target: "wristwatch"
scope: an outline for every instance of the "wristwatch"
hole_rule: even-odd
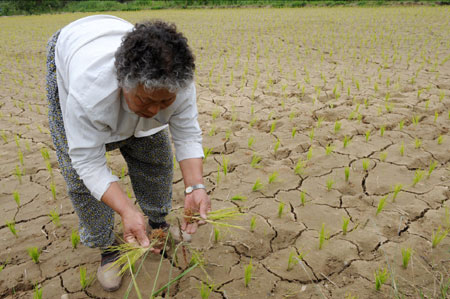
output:
[[[201,189],[205,189],[206,191],[206,187],[202,184],[195,184],[197,185],[188,186],[185,190],[185,195],[192,193],[194,190]]]

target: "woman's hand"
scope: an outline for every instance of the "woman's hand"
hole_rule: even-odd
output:
[[[209,197],[204,189],[196,189],[191,193],[186,195],[184,208],[185,210],[185,215],[189,216],[195,214],[199,213],[201,218],[206,219],[208,214],[211,210],[211,202]],[[195,233],[199,225],[206,223],[202,220],[198,221],[190,221],[189,217],[185,217],[183,221],[182,228],[186,233],[191,234]]]
[[[125,242],[130,243],[136,243],[144,247],[149,247],[149,240],[146,233],[146,221],[143,214],[137,210],[134,206],[133,206],[128,209],[124,211],[121,215],[123,227],[123,235]]]

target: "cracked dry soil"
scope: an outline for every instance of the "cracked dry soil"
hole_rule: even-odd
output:
[[[239,9],[217,10],[119,12],[113,13],[134,23],[152,16],[175,22],[188,38],[197,60],[196,78],[198,97],[199,121],[204,133],[204,147],[212,149],[204,164],[204,174],[214,208],[239,207],[246,214],[231,223],[243,226],[245,230],[221,230],[217,244],[213,239],[212,227],[204,226],[194,235],[192,247],[203,253],[205,260],[204,270],[194,269],[163,294],[167,298],[200,298],[200,286],[203,281],[214,285],[210,298],[417,298],[421,293],[427,298],[439,298],[450,278],[450,238],[445,238],[433,249],[431,245],[433,232],[450,228],[449,204],[450,118],[450,9],[446,7],[382,7],[376,8]],[[1,18],[0,95],[1,152],[0,187],[0,298],[31,298],[35,284],[42,288],[44,298],[58,298],[66,292],[73,298],[122,298],[131,279],[126,275],[124,287],[114,294],[105,293],[96,281],[84,291],[79,284],[79,269],[82,265],[94,276],[99,259],[98,251],[81,246],[72,250],[70,236],[78,221],[66,193],[65,184],[59,171],[48,130],[44,85],[46,41],[54,31],[85,14]],[[151,255],[144,263],[144,272],[136,279],[144,295],[152,289],[159,258]],[[187,268],[182,262],[173,269],[165,258],[156,286],[161,286]],[[173,209],[180,212],[182,208],[183,186],[178,167],[174,179]],[[118,151],[109,153],[108,164],[119,175],[125,164]],[[40,153],[42,147],[49,149],[56,195],[54,200],[51,189],[52,178]],[[376,292],[374,272],[386,268],[390,278]],[[34,245],[41,251],[40,262],[34,265],[26,250]],[[402,268],[402,249],[414,250],[407,269]],[[244,287],[244,268],[252,261],[252,278],[248,287]],[[302,262],[287,267],[290,253],[303,256]],[[61,226],[54,225],[48,215],[53,209],[59,212]],[[327,239],[319,251],[319,233],[323,224]],[[129,191],[131,186],[125,169],[121,184]],[[228,174],[218,173],[224,160],[228,159]],[[424,170],[424,177],[413,186],[415,174]],[[5,223],[15,221],[16,238]],[[376,216],[378,204],[386,196],[386,205]],[[263,185],[260,190],[251,191],[257,178]],[[275,172],[279,173],[274,182],[268,184],[268,176]],[[14,190],[20,193],[20,206],[13,200]],[[346,233],[342,229],[343,218],[350,219]],[[394,185],[403,185],[394,201]],[[428,177],[428,170],[434,160],[436,167]],[[254,217],[255,229],[250,232],[250,221]],[[230,200],[235,195],[244,196],[244,200]],[[253,156],[261,160],[251,167]],[[344,173],[348,166],[349,177],[346,181]],[[280,204],[285,207],[279,215]],[[17,170],[22,174],[20,183]]]

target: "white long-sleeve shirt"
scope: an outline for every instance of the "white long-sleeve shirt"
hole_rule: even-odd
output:
[[[172,105],[162,110],[152,118],[141,118],[129,109],[118,85],[114,63],[114,55],[121,42],[123,36],[133,28],[132,24],[115,16],[97,15],[80,19],[68,25],[61,30],[55,49],[55,62],[57,70],[57,80],[61,110],[67,138],[70,157],[74,168],[94,197],[99,200],[112,182],[119,180],[107,167],[105,155],[105,144],[126,139],[132,136],[139,137],[149,136],[169,127],[176,154],[177,162],[186,159],[203,157],[201,131],[197,121],[196,92],[194,83],[177,93],[176,99]]]

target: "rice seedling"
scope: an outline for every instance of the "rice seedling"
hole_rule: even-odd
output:
[[[330,155],[333,151],[334,150],[334,146],[333,146],[329,144],[328,144],[325,149],[326,151],[326,155]]]
[[[22,176],[23,174],[18,165],[17,164],[15,168],[15,172],[14,174],[17,178],[20,184],[22,184]]]
[[[312,127],[309,134],[310,141],[313,141],[314,137],[314,127]]]
[[[56,227],[60,227],[60,223],[59,214],[56,210],[56,209],[50,211],[49,216]]]
[[[417,149],[421,147],[422,143],[422,141],[418,138],[416,136],[415,141],[415,148]]]
[[[434,122],[435,124],[439,115],[437,111],[435,111],[434,119],[433,123]]]
[[[437,161],[433,160],[432,160],[429,166],[427,178],[429,178],[430,177],[432,172],[433,172],[437,165]]]
[[[14,200],[19,208],[20,206],[20,195],[18,191],[16,190],[14,191],[13,192],[13,196]]]
[[[328,178],[330,179],[327,179],[326,183],[327,191],[331,191],[332,188],[335,182],[334,181],[332,178]]]
[[[323,223],[321,229],[319,233],[319,249],[320,251],[323,247],[324,243],[328,238],[327,233],[325,229],[325,223]]]
[[[350,142],[351,141],[351,137],[348,137],[346,134],[344,137],[343,143],[343,147],[346,148]]]
[[[274,131],[276,127],[276,122],[278,121],[274,120],[273,120],[271,124],[270,131],[269,133],[272,134]]]
[[[304,206],[305,206],[306,200],[305,192],[303,191],[301,191],[300,196],[301,205]]]
[[[254,232],[254,230],[256,226],[256,216],[252,216],[251,220],[250,221],[250,231],[253,232]]]
[[[280,144],[281,144],[279,139],[278,138],[274,146],[274,153],[275,155],[278,150],[280,146]]]
[[[399,123],[399,130],[402,130],[404,126],[404,120],[401,120]]]
[[[380,128],[380,136],[383,137],[385,132],[385,127],[383,124]]]
[[[395,202],[395,200],[398,194],[402,189],[403,185],[401,184],[397,184],[394,186],[394,190],[393,197],[392,201]]]
[[[380,153],[380,159],[381,161],[385,161],[387,157],[387,153],[384,151]]]
[[[255,138],[253,137],[249,137],[248,140],[248,148],[251,149],[255,141]]]
[[[415,114],[412,118],[412,122],[414,126],[417,126],[418,122],[419,124],[419,119],[420,117],[416,115]]]
[[[52,195],[53,200],[56,200],[56,187],[54,182],[53,181],[50,183],[50,187]]]
[[[260,180],[261,179],[257,178],[252,188],[252,191],[255,192],[261,189],[262,189],[263,185]]]
[[[366,159],[363,159],[362,163],[363,169],[366,173],[367,172],[370,165],[370,160]]]
[[[79,269],[80,273],[80,283],[82,290],[84,290],[90,286],[94,280],[95,276],[93,274],[89,275],[88,276],[86,267],[82,266],[81,265]]]
[[[347,233],[348,226],[350,219],[349,217],[343,217],[342,220],[343,218],[342,229],[343,235],[346,235]]]
[[[388,195],[387,195],[383,197],[382,197],[379,202],[378,205],[376,213],[376,216],[384,209],[386,202],[387,197],[388,199]]]
[[[213,289],[213,286],[203,282],[201,282],[200,287],[200,295],[202,299],[208,299]]]
[[[294,251],[291,251],[289,255],[288,260],[287,271],[291,271],[295,265],[300,261],[298,260],[303,260],[304,256],[304,255],[301,251],[300,254],[298,254]]]
[[[40,252],[37,247],[30,247],[28,248],[27,249],[28,255],[29,255],[35,264],[39,263],[39,260]]]
[[[278,208],[278,217],[281,218],[284,210],[285,204],[282,202],[280,202]]]
[[[292,138],[294,138],[297,132],[297,128],[295,127],[293,127],[291,133]]]
[[[422,180],[425,174],[425,171],[420,170],[422,169],[417,169],[415,172],[415,173],[412,186],[414,187],[414,186]]]
[[[246,200],[247,198],[247,197],[239,195],[235,195],[237,196],[234,196],[230,199],[233,201],[239,201]]]
[[[220,235],[220,231],[215,227],[213,228],[214,236],[214,242],[217,243],[218,243]]]
[[[273,183],[277,180],[278,176],[278,172],[275,171],[269,175],[268,182],[269,184]]]
[[[324,119],[323,117],[318,117],[316,126],[318,127],[316,128],[320,128],[322,123]]]
[[[350,169],[348,166],[344,168],[345,180],[347,183],[349,180],[349,173]]]
[[[222,157],[222,169],[224,176],[226,176],[228,172],[228,167],[229,159],[223,156]]]
[[[8,142],[7,136],[4,130],[2,130],[1,135],[2,138],[5,144],[9,143]]]
[[[442,228],[440,225],[437,230],[432,232],[432,248],[436,248],[440,243],[447,235],[449,231],[447,230],[442,230]]]
[[[15,222],[14,220],[10,222],[6,222],[7,227],[8,227],[11,232],[17,239],[18,235],[17,237],[17,231],[15,227]]]
[[[400,155],[403,156],[404,156],[404,149],[405,151],[404,147],[404,143],[402,140],[400,147]]]
[[[215,109],[212,113],[212,118],[213,122],[220,114],[220,110],[219,109]]]
[[[294,169],[294,173],[298,175],[302,175],[304,171],[305,163],[300,159],[299,159],[296,164]]]
[[[24,165],[23,154],[21,150],[19,148],[18,150],[18,157],[19,161],[22,166]]]
[[[334,127],[334,132],[335,134],[338,133],[341,128],[342,124],[340,123],[342,122],[336,121]]]
[[[209,155],[211,155],[213,148],[211,147],[212,148],[206,147],[204,147],[203,150],[204,156],[203,161],[207,161],[205,160],[207,159]],[[124,170],[124,168],[122,169]],[[124,173],[124,171],[122,172]]]
[[[402,267],[406,270],[411,259],[412,254],[413,252],[411,248],[403,248],[401,249],[402,259]]]
[[[385,267],[382,271],[381,269],[376,270],[374,274],[375,278],[375,288],[378,292],[380,290],[382,285],[386,282],[389,276],[389,274],[386,268]]]
[[[311,145],[307,153],[307,160],[310,160],[312,158],[313,154],[313,148]]]
[[[252,159],[250,163],[251,167],[256,168],[260,168],[260,165],[259,164],[262,158],[256,154],[255,153],[252,155]]]
[[[71,242],[73,250],[74,248],[75,250],[80,242],[80,237],[77,230],[72,229],[71,238]]]
[[[214,123],[212,126],[211,124],[211,127],[208,133],[209,136],[211,137],[215,135],[216,133],[216,127]]]
[[[37,284],[34,286],[33,299],[42,299],[42,289],[38,287],[40,286]]]
[[[251,280],[252,276],[253,265],[252,264],[252,260],[251,258],[249,264],[245,267],[244,274],[244,283],[245,287],[249,287],[248,286]]]
[[[365,141],[368,142],[370,137],[371,131],[369,130],[367,130],[365,134]]]

